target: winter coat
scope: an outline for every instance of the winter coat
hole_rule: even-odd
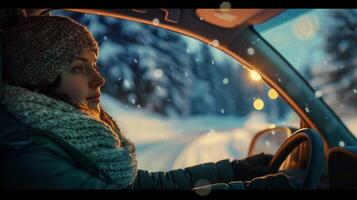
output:
[[[48,133],[34,129],[20,122],[12,116],[3,108],[1,108],[0,116],[1,144],[1,153],[0,157],[1,163],[0,175],[1,179],[1,188],[56,189],[117,189],[118,187],[106,173],[100,170],[98,166],[76,149],[69,145],[60,138]],[[194,187],[197,181],[204,179],[211,183],[217,183],[221,182],[228,183],[234,179],[233,172],[229,160],[223,160],[216,163],[207,163],[183,169],[179,169],[166,172],[157,172],[151,173],[144,170],[138,170],[134,183],[127,189],[190,189]]]

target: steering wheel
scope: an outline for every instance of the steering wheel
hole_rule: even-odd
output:
[[[269,166],[275,174],[277,173],[281,165],[288,155],[300,144],[305,141],[308,141],[310,148],[308,165],[306,171],[303,184],[301,189],[316,189],[319,183],[320,178],[324,162],[324,150],[322,140],[320,135],[313,129],[304,128],[298,130],[283,143],[275,154],[270,163]]]

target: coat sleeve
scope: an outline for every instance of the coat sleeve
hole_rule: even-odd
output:
[[[234,180],[234,173],[232,169],[231,165],[228,159],[222,160],[215,163],[212,162],[198,165],[182,169],[179,169],[166,172],[150,172],[143,170],[138,170],[137,177],[132,185],[132,189],[191,189],[195,187],[211,184],[218,183],[228,183]]]
[[[65,159],[55,154],[47,153],[43,151],[38,152],[18,151],[12,151],[11,154],[2,159],[1,168],[1,182],[2,188],[14,188],[37,189],[118,189],[117,185],[112,185],[105,182],[99,178],[86,171],[80,169]]]

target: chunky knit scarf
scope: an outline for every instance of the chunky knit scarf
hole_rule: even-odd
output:
[[[12,85],[4,84],[2,92],[3,97],[1,102],[7,109],[13,115],[22,122],[34,128],[46,131],[61,137],[65,141],[76,148],[98,165],[100,169],[106,172],[120,187],[124,188],[133,182],[137,172],[137,163],[134,145],[126,138],[121,134],[119,129],[113,131],[108,124],[89,115],[77,108],[62,101],[51,98],[45,95],[30,91],[24,88]]]

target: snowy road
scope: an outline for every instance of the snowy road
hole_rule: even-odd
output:
[[[108,95],[102,94],[103,106],[118,123],[122,131],[136,146],[139,169],[144,169],[152,172],[157,171],[165,171],[187,167],[208,162],[215,162],[224,159],[229,159],[242,158],[246,156],[252,137],[258,132],[266,128],[269,124],[266,116],[259,112],[253,113],[243,119],[238,117],[220,116],[201,116],[181,118],[168,118],[162,117],[149,113],[142,109],[135,109],[129,108]],[[294,124],[292,121],[287,123]],[[299,123],[298,119],[295,124]]]
[[[192,141],[196,140],[198,136],[189,136],[185,135],[187,136],[183,136],[168,140],[161,140],[159,141],[136,145],[137,151],[138,160],[139,168],[147,170],[152,171],[166,170],[175,169],[174,164],[177,159]]]

